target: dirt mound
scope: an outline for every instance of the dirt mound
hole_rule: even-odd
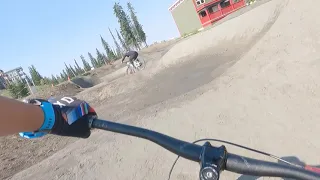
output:
[[[112,65],[106,65],[99,68],[97,68],[86,73],[85,76],[93,76],[99,78],[100,78],[109,74],[117,70],[120,66],[124,66],[123,65],[121,62],[121,60],[117,60],[113,62]]]
[[[121,94],[123,94],[136,88],[141,86],[144,82],[145,83],[143,74],[138,73],[134,75],[136,76],[127,76],[124,78],[120,78],[114,79],[111,81],[106,81],[99,84],[93,87],[86,89],[80,93],[75,96],[86,101],[92,104],[93,104],[97,105],[111,97],[117,96]]]
[[[82,91],[82,89],[77,85],[72,82],[71,82],[67,81],[69,82],[64,82],[54,87],[48,86],[37,87],[37,92],[32,95],[31,95],[26,98],[41,98],[46,99],[50,97],[51,96],[74,96],[78,93]]]
[[[126,75],[126,71],[127,67],[125,66],[126,67],[122,67],[115,71],[111,73],[106,75],[103,77],[102,78],[103,81],[109,82],[121,77],[125,76]]]
[[[77,77],[72,79],[71,81],[78,86],[82,88],[89,88],[94,86],[100,83],[100,81],[98,77],[94,76],[80,76],[82,77]]]

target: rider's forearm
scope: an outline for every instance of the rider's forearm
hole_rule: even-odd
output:
[[[38,106],[23,103],[19,101],[2,97],[0,95],[0,136],[3,136],[12,134],[20,132],[30,132],[38,130],[42,125],[44,120],[44,115],[42,109]]]

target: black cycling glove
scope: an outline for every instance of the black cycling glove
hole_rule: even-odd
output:
[[[44,121],[44,125],[36,132],[30,132],[20,133],[21,136],[28,138],[33,138],[40,137],[48,133],[54,134],[62,136],[66,136],[86,138],[90,136],[89,120],[96,117],[97,115],[94,109],[90,107],[90,105],[86,102],[72,97],[57,98],[59,99],[51,98],[50,102],[42,99],[32,99],[27,101],[28,103],[41,106],[43,110],[46,117]],[[45,126],[48,128],[43,128],[47,122],[47,117],[50,117],[51,114],[54,119],[51,126]],[[43,107],[48,106],[50,107]]]

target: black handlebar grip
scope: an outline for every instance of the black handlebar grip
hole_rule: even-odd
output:
[[[313,172],[300,168],[288,165],[281,164],[277,163],[258,160],[245,157],[232,154],[228,154],[227,157],[226,170],[237,173],[247,175],[260,176],[279,177],[286,178],[290,178],[304,180],[319,180],[320,178],[320,174],[317,174]]]

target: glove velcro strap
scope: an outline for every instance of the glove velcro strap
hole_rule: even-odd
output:
[[[44,121],[42,125],[39,130],[40,131],[49,131],[53,128],[55,121],[55,112],[52,104],[48,102],[42,102],[40,106],[42,108],[44,115]]]
[[[48,102],[42,102],[40,106],[41,107],[44,114],[44,120],[42,125],[39,130],[38,130],[34,132],[23,132],[19,133],[20,136],[25,138],[32,139],[41,137],[45,135],[49,132],[50,132],[54,125],[55,121],[55,112],[52,104]]]

